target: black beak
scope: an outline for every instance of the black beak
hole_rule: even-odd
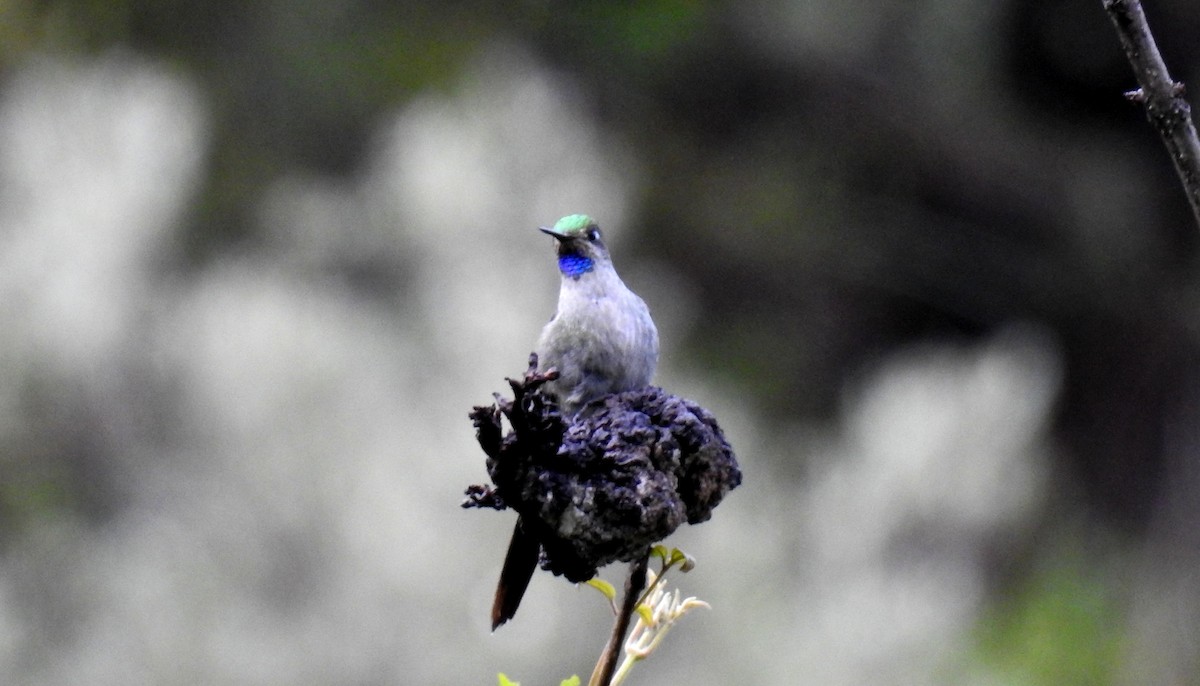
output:
[[[549,227],[542,226],[537,228],[542,232],[552,236],[561,242],[569,241],[572,238],[570,236],[560,233]]]

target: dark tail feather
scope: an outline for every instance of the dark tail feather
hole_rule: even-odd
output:
[[[527,533],[520,519],[518,519],[506,556],[495,595],[492,611],[492,627],[493,631],[514,616],[536,568],[539,559],[540,545],[534,537]]]

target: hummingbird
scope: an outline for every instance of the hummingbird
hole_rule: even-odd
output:
[[[587,404],[606,395],[648,387],[656,368],[659,349],[658,333],[645,302],[625,285],[616,272],[596,221],[584,213],[564,216],[552,227],[538,228],[555,239],[557,260],[561,278],[557,310],[542,331],[536,347],[540,369],[557,369],[559,378],[546,385],[565,415],[572,416],[585,412]],[[538,562],[541,546],[518,519],[500,576],[492,611],[493,631],[514,616]]]

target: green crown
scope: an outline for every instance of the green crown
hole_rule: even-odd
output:
[[[553,227],[554,231],[563,234],[569,234],[578,233],[583,231],[590,227],[596,226],[596,222],[592,218],[587,215],[581,214],[575,214],[562,217]]]

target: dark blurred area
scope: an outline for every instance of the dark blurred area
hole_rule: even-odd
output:
[[[1054,446],[1050,493],[1035,531],[995,559],[997,586],[1017,585],[1044,532],[1070,525],[1097,537],[1169,546],[1200,510],[1171,483],[1197,486],[1188,429],[1196,420],[1198,356],[1196,254],[1200,236],[1165,150],[1140,109],[1122,96],[1136,84],[1099,0],[844,3],[653,0],[649,2],[289,2],[8,2],[0,11],[0,88],[25,62],[46,51],[86,57],[121,48],[162,61],[199,82],[212,120],[208,166],[187,212],[183,240],[160,268],[196,272],[217,259],[261,248],[256,202],[273,181],[296,170],[351,180],[360,174],[382,119],[423,92],[449,91],[463,67],[489,44],[518,44],[573,83],[572,99],[635,152],[643,174],[622,252],[670,265],[695,285],[702,313],[680,348],[722,385],[752,397],[768,428],[835,417],[847,384],[889,351],[927,341],[972,345],[1016,323],[1041,326],[1059,347],[1064,375],[1048,441]],[[93,427],[109,427],[82,402],[66,411],[80,430],[43,445],[36,427],[4,437],[3,451],[30,459],[0,459],[0,481],[30,486],[0,491],[0,547],[37,508],[67,508],[100,522],[121,506],[122,489]],[[1147,3],[1147,13],[1173,77],[1200,91],[1200,4],[1175,0]],[[356,288],[387,289],[405,280],[366,258],[335,265]],[[752,479],[801,480],[803,466],[780,462]]]

